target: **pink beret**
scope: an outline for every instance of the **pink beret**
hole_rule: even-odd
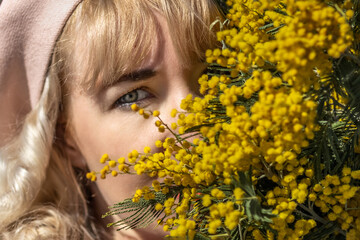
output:
[[[11,139],[15,129],[19,128],[26,114],[30,112],[38,102],[40,97],[54,45],[62,30],[65,23],[77,5],[82,0],[6,0],[0,1],[0,109],[0,146],[4,145],[8,139]]]

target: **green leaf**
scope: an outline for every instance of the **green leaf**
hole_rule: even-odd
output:
[[[250,169],[247,173],[242,172],[238,172],[239,180],[237,185],[234,186],[239,187],[246,193],[244,197],[245,198],[243,201],[246,215],[247,215],[250,221],[260,221],[264,223],[272,223],[272,222],[271,218],[277,216],[273,214],[272,213],[272,209],[264,209],[261,205],[260,201],[259,201],[255,192],[253,184],[251,180],[252,172]]]
[[[337,240],[344,239],[340,234],[338,235],[333,234],[338,230],[336,224],[337,223],[331,222],[328,223],[318,227],[316,227],[309,233],[304,237],[304,240],[324,239],[335,239]]]
[[[115,227],[119,230],[138,228],[142,228],[146,227],[158,219],[162,212],[155,210],[156,203],[163,203],[169,196],[169,194],[165,195],[159,192],[155,192],[155,199],[149,200],[145,200],[142,198],[137,202],[133,202],[132,199],[127,199],[110,207],[111,210],[102,216],[104,218],[108,216],[121,215],[125,214],[129,216],[123,217],[119,221],[112,223],[108,224],[108,227]]]
[[[274,24],[272,23],[268,23],[270,24],[267,24],[258,28],[261,30],[263,30],[274,26]]]
[[[212,238],[207,237],[202,234],[198,232],[195,234],[194,240],[209,240]]]
[[[285,24],[281,24],[281,25],[270,30],[265,33],[275,35],[280,29],[281,28],[285,26]]]
[[[335,157],[336,162],[341,162],[341,160],[340,156],[338,152],[338,150],[340,147],[340,145],[336,135],[335,134],[332,128],[328,128],[328,138],[332,152]]]

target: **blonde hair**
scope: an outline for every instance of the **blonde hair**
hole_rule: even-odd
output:
[[[42,96],[37,106],[27,117],[20,135],[11,143],[1,150],[1,167],[0,222],[0,239],[42,239],[79,239],[84,232],[78,227],[85,224],[86,208],[86,202],[76,181],[70,161],[65,161],[58,144],[54,144],[54,136],[60,100],[60,84],[54,79],[47,78],[45,84]]]
[[[62,77],[65,81],[65,86],[70,87],[74,81],[67,83],[66,79],[81,79],[81,87],[87,90],[92,90],[99,85],[110,85],[121,76],[139,67],[148,55],[157,38],[161,37],[159,31],[159,24],[155,14],[160,13],[169,24],[170,34],[178,53],[186,67],[190,67],[194,62],[202,59],[206,50],[214,44],[215,37],[209,28],[212,20],[219,16],[216,6],[209,0],[148,0],[90,1],[86,0],[75,11],[65,27],[61,38],[57,45],[57,57],[58,68],[63,75]]]
[[[169,24],[172,38],[178,52],[184,63],[190,64],[195,60],[201,60],[206,49],[214,44],[214,36],[209,29],[210,24],[219,14],[214,3],[209,0],[84,0],[76,9],[68,21],[55,47],[51,65],[41,98],[36,108],[27,116],[20,134],[0,152],[0,239],[79,239],[86,235],[90,238],[99,239],[101,235],[96,229],[94,220],[89,212],[84,191],[84,185],[76,174],[69,159],[63,154],[63,144],[55,132],[60,115],[66,115],[67,100],[65,95],[71,90],[75,79],[81,79],[81,87],[91,91],[100,84],[110,84],[123,74],[141,65],[148,54],[154,39],[158,37],[159,29],[156,17],[157,12],[163,16]],[[59,111],[61,105],[65,107],[65,112]]]

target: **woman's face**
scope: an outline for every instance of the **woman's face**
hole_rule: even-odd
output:
[[[171,109],[178,108],[180,101],[189,93],[197,92],[197,79],[205,67],[201,64],[196,64],[186,69],[177,54],[169,33],[168,26],[163,18],[157,17],[160,24],[160,38],[155,40],[150,54],[141,67],[122,77],[114,85],[101,89],[94,94],[90,95],[80,89],[74,89],[70,92],[69,111],[71,131],[71,135],[77,150],[79,159],[72,159],[76,162],[82,157],[91,171],[98,171],[104,166],[98,161],[105,152],[113,159],[124,157],[134,149],[142,151],[145,146],[150,146],[152,150],[156,150],[154,142],[158,139],[162,140],[169,137],[169,133],[159,133],[154,125],[155,119],[151,117],[147,120],[129,108],[134,103],[151,110],[160,110],[163,121],[170,123],[174,121],[170,116]],[[109,206],[132,196],[137,189],[145,185],[151,185],[152,179],[146,176],[128,175],[119,175],[115,177],[109,176],[104,180],[96,181],[98,192],[94,199],[98,199],[96,211],[108,211],[104,206]],[[164,234],[161,227],[129,233],[137,239],[160,239]]]

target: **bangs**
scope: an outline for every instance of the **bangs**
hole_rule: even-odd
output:
[[[159,24],[156,14],[163,16],[169,25],[170,35],[184,67],[188,67],[195,62],[203,61],[205,50],[214,46],[216,41],[214,33],[210,31],[209,25],[219,14],[215,5],[209,0],[92,0],[84,0],[77,8],[69,19],[57,44],[54,55],[60,77],[67,89],[75,83],[87,92],[93,92],[97,87],[111,85],[122,76],[140,67],[151,52],[153,46],[159,42],[160,33]],[[81,79],[75,82],[74,79]]]

